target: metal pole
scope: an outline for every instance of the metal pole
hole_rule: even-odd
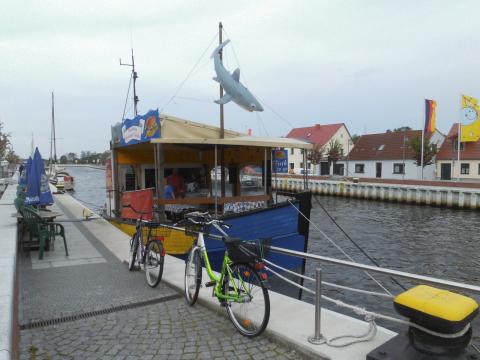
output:
[[[215,153],[214,155],[215,167],[215,206],[215,216],[217,219],[218,205],[218,200],[217,196],[218,192],[217,166],[217,146],[216,144],[214,149]]]
[[[321,288],[322,278],[322,272],[321,268],[316,268],[316,280],[315,303],[315,333],[313,337],[308,337],[308,341],[313,344],[318,345],[325,343],[326,339],[324,337],[321,333],[321,300],[322,292]]]

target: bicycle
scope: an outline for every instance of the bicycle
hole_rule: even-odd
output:
[[[143,220],[143,216],[152,212],[144,212],[136,210],[130,204],[123,207],[129,207],[136,213],[140,215],[140,217],[136,222],[136,229],[130,240],[130,249],[128,266],[129,271],[133,271],[136,267],[136,265],[140,268],[144,266],[147,284],[152,288],[156,287],[160,283],[163,273],[165,251],[164,249],[163,242],[153,234],[154,229],[160,225],[154,222]],[[146,241],[144,241],[144,228],[145,226],[148,230]],[[140,254],[137,253],[140,247]]]
[[[187,223],[185,227],[187,234],[192,235],[191,230],[187,229],[189,225],[200,226],[193,246],[189,253],[185,270],[185,299],[190,306],[194,305],[197,299],[202,280],[202,259],[203,259],[210,282],[206,282],[205,287],[213,287],[213,296],[217,297],[221,306],[226,307],[228,315],[233,324],[242,335],[249,337],[259,336],[265,329],[268,323],[270,314],[270,306],[269,295],[265,283],[267,277],[265,273],[257,272],[264,268],[257,245],[235,238],[231,238],[221,227],[227,228],[231,227],[220,220],[211,219],[208,213],[195,212],[185,215]],[[219,231],[227,249],[224,255],[220,275],[216,275],[212,270],[204,242],[204,232],[210,224]]]

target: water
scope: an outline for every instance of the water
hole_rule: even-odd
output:
[[[322,196],[317,198],[336,221],[350,236],[360,246],[383,267],[477,285],[480,279],[480,213],[474,211],[456,210],[423,206],[368,201],[364,200]],[[71,168],[67,169],[75,178],[75,197],[91,207],[99,208],[104,205],[105,193],[105,184],[104,171],[88,168]],[[312,221],[356,261],[366,264],[372,264],[342,233],[313,198]],[[330,265],[322,265],[323,273],[323,280],[348,286],[377,291],[382,291],[369,277],[362,272]],[[324,293],[329,296],[376,311],[391,315],[395,314],[391,300],[324,288]],[[347,258],[312,227],[310,231],[309,252],[316,254],[343,259]],[[381,275],[373,275],[395,295],[403,290],[389,278]],[[313,277],[318,264],[307,260],[306,275]],[[401,331],[403,327],[390,323],[379,322],[392,330]],[[333,305],[325,304],[327,308],[354,315]],[[313,303],[313,296],[304,292],[304,299]],[[474,322],[475,334],[480,328],[480,319]],[[398,279],[407,288],[413,285],[407,281]],[[306,283],[309,288],[314,288],[314,283]],[[480,344],[480,338],[476,335],[475,342]]]

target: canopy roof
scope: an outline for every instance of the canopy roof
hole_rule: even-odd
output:
[[[229,130],[224,131],[225,136],[224,140],[220,138],[220,128],[195,122],[185,120],[169,116],[162,115],[161,128],[161,138],[151,139],[150,143],[175,144],[217,145],[229,145],[244,146],[267,147],[271,148],[280,147],[286,147],[306,149],[313,149],[313,144],[300,140],[289,138],[263,137],[248,136],[245,134]]]

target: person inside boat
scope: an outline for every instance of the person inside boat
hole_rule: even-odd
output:
[[[173,186],[170,184],[169,177],[166,177],[165,180],[164,192],[163,197],[165,199],[175,199],[175,196]]]
[[[174,168],[173,173],[169,176],[168,177],[168,182],[173,188],[175,198],[183,198],[185,197],[186,189],[185,181],[183,177],[179,174],[178,168]]]

